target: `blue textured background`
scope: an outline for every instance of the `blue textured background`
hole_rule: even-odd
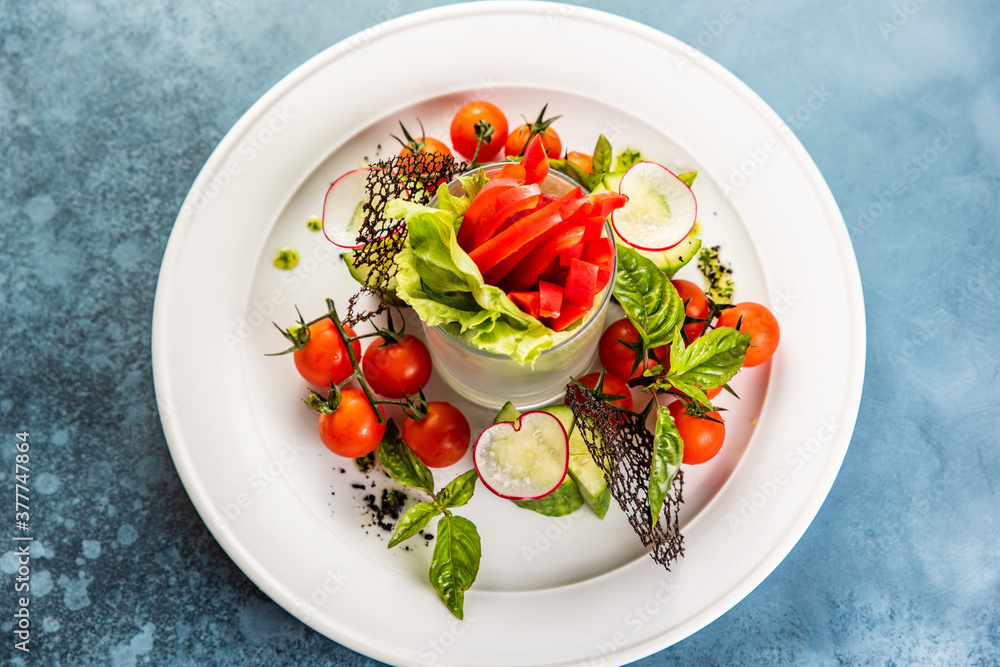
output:
[[[26,661],[12,650],[13,542],[0,547],[0,654],[16,664],[272,664],[373,665],[297,622],[254,587],[219,548],[195,513],[171,464],[158,419],[150,365],[151,311],[159,263],[175,216],[195,176],[221,137],[255,100],[298,65],[338,40],[372,25],[379,10],[396,5],[405,13],[444,3],[403,0],[387,3],[154,0],[141,2],[0,1],[0,458],[9,519],[15,431],[31,430],[33,472],[33,653]],[[586,4],[647,23],[702,49],[756,90],[794,129],[828,181],[850,228],[864,284],[868,324],[868,367],[857,429],[838,480],[813,525],[777,570],[741,603],[697,635],[636,664],[997,664],[1000,660],[1000,521],[996,521],[1000,486],[998,352],[1000,257],[1000,14],[992,1],[909,0],[639,2],[602,0]]]

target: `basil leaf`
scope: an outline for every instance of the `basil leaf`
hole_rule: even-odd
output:
[[[719,327],[699,337],[685,348],[675,341],[671,348],[671,367],[666,379],[678,389],[688,394],[704,405],[710,405],[703,392],[721,386],[730,380],[744,363],[745,355],[751,339],[749,334],[742,333],[730,327]],[[692,393],[689,389],[694,389],[696,393]]]
[[[440,491],[437,496],[437,500],[441,507],[450,508],[458,507],[464,505],[470,500],[473,495],[478,475],[476,470],[472,469],[460,476],[455,478]]]
[[[685,308],[682,300],[664,272],[651,261],[628,246],[618,243],[618,262],[613,294],[637,329],[647,348],[670,342],[676,329],[683,323]]]
[[[604,174],[611,170],[612,156],[612,149],[610,143],[602,133],[597,141],[592,158],[592,173],[597,174]]]
[[[547,516],[559,517],[570,514],[581,508],[585,502],[577,484],[568,474],[563,482],[550,494],[541,498],[530,500],[520,500],[512,501],[516,505],[522,508],[531,510]]]
[[[434,484],[432,472],[423,463],[402,441],[395,423],[390,420],[387,424],[387,428],[378,448],[378,459],[386,472],[395,482],[425,491],[429,494],[433,495]]]
[[[460,620],[464,618],[464,594],[474,582],[478,572],[481,556],[481,546],[480,537],[474,524],[464,517],[446,514],[438,521],[438,533],[430,567],[429,576],[430,581],[448,608]]]
[[[416,534],[428,525],[430,521],[442,511],[436,504],[422,502],[416,505],[406,512],[398,524],[388,545],[390,548]]]
[[[686,172],[678,175],[678,178],[684,182],[689,188],[693,186],[693,184],[698,174],[697,170],[690,172]]]
[[[683,455],[683,443],[668,409],[658,405],[649,480],[648,497],[652,526],[656,525],[665,500],[673,480],[679,470]]]

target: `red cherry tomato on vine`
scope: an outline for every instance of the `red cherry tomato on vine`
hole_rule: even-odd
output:
[[[458,462],[465,454],[471,442],[471,431],[468,421],[462,412],[449,403],[445,402],[432,401],[427,404],[428,410],[424,419],[416,420],[407,416],[402,425],[402,440],[427,467],[438,468],[446,467]]]
[[[706,413],[718,422],[686,414],[686,405],[680,400],[673,402],[668,408],[683,442],[683,452],[682,463],[687,464],[697,464],[706,462],[715,456],[720,450],[723,444],[725,436],[725,428],[719,412]]]
[[[606,368],[608,373],[625,382],[631,379],[640,377],[645,369],[650,367],[655,363],[648,359],[643,363],[636,365],[636,352],[624,343],[637,343],[640,339],[639,333],[628,318],[623,318],[614,322],[604,331],[599,342],[599,357],[601,362]]]
[[[605,374],[602,390],[604,394],[622,397],[611,401],[611,402],[630,411],[634,405],[629,387],[619,378],[610,374]],[[592,389],[596,387],[600,376],[600,372],[594,372],[579,378],[579,382],[585,386]],[[582,401],[582,396],[579,389],[574,389],[577,393],[577,399]]]
[[[494,105],[485,101],[473,101],[460,108],[453,119],[450,128],[450,135],[453,146],[458,153],[470,160],[474,157],[481,163],[490,160],[497,155],[504,146],[508,135],[508,123],[502,111]],[[477,147],[476,124],[481,121],[488,123],[493,127],[493,134],[482,142],[478,156],[475,156]]]
[[[426,345],[418,338],[410,334],[402,334],[399,342],[383,345],[384,341],[381,337],[375,337],[366,351],[362,366],[364,376],[372,390],[383,396],[396,399],[402,398],[404,394],[415,395],[429,382],[432,371],[432,360]]]
[[[442,142],[436,139],[429,137],[424,137],[420,140],[425,145],[417,152],[424,153],[435,153],[445,155],[451,155],[451,150]],[[408,147],[404,147],[398,155],[402,156],[410,155],[414,152]]]
[[[750,346],[746,353],[744,367],[752,367],[764,363],[773,355],[778,345],[780,337],[780,331],[778,323],[771,311],[764,306],[753,302],[743,302],[723,311],[718,320],[718,326],[737,328],[738,322],[740,331],[751,335]]]
[[[701,288],[695,283],[685,280],[672,280],[671,282],[685,304],[685,313],[688,318],[703,319],[707,317],[710,311],[708,302]],[[705,322],[697,322],[685,325],[684,330],[686,337],[689,342],[697,338],[704,332]]]
[[[317,386],[329,387],[331,382],[340,383],[354,371],[349,355],[331,319],[325,318],[309,326],[309,339],[304,348],[293,352],[295,366],[304,379]],[[360,360],[361,348],[359,341],[353,341],[352,346],[355,357]],[[354,331],[349,327],[344,327],[348,336],[354,337]]]
[[[376,448],[384,435],[387,425],[378,423],[376,414],[363,391],[359,389],[349,388],[341,391],[341,403],[333,414],[320,414],[318,427],[321,439],[327,448],[335,454],[350,458],[365,456]]]
[[[531,126],[525,123],[511,131],[507,138],[504,151],[506,157],[518,156],[526,148],[531,132]],[[539,133],[544,151],[549,158],[557,159],[561,157],[562,151],[562,145],[561,140],[557,132],[550,127]]]

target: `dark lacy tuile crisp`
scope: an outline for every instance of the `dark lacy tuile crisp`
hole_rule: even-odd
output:
[[[682,503],[683,472],[677,472],[664,503],[663,511],[655,527],[651,525],[647,491],[654,439],[641,416],[618,408],[601,400],[591,392],[578,390],[571,383],[567,392],[567,401],[574,413],[575,423],[596,463],[603,471],[611,494],[616,500],[644,545],[650,548],[650,556],[667,569],[684,553],[682,536],[679,523],[679,510]]]

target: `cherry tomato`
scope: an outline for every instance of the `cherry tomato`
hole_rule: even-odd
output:
[[[685,304],[685,314],[690,318],[703,319],[707,317],[710,309],[702,289],[695,283],[685,280],[672,280],[671,282]],[[684,330],[688,342],[692,341],[697,338],[704,332],[705,322],[697,322],[685,325]]]
[[[718,326],[737,328],[738,322],[740,331],[751,335],[750,346],[746,353],[744,367],[751,367],[759,365],[767,361],[774,353],[779,343],[780,333],[778,322],[770,310],[760,304],[752,302],[743,302],[723,311],[718,320]]]
[[[506,157],[518,156],[525,149],[531,133],[531,125],[525,124],[519,126],[510,133],[506,141],[504,152]],[[549,158],[557,159],[561,157],[562,145],[561,140],[555,130],[550,127],[539,133],[541,138],[542,146]]]
[[[416,152],[423,153],[435,153],[445,155],[451,155],[451,151],[446,144],[436,139],[429,137],[424,137],[419,141],[423,141],[423,147]],[[399,154],[401,156],[411,155],[413,152],[410,147],[404,147]]]
[[[723,444],[725,436],[725,428],[719,412],[706,413],[718,422],[686,414],[686,405],[681,401],[674,401],[668,408],[683,442],[683,452],[682,463],[687,464],[697,464],[706,462],[715,456],[720,450]]]
[[[426,345],[418,338],[410,334],[403,334],[399,342],[383,345],[385,341],[380,337],[375,337],[366,351],[362,366],[364,376],[370,386],[376,393],[389,398],[402,398],[404,394],[414,395],[427,384],[432,372],[432,360]]]
[[[376,414],[363,391],[355,388],[341,390],[341,403],[333,414],[320,414],[318,427],[321,439],[328,449],[338,455],[350,458],[365,456],[376,448],[384,435],[387,425],[378,423]]]
[[[625,343],[637,343],[640,339],[639,333],[631,322],[626,317],[612,323],[604,332],[599,342],[599,358],[610,374],[625,382],[641,376],[645,369],[650,367],[655,363],[648,359],[643,363],[636,365],[636,352],[625,345]]]
[[[502,111],[493,104],[483,101],[474,101],[460,108],[453,119],[450,128],[451,142],[456,151],[469,160],[476,158],[478,162],[488,161],[497,155],[504,146],[507,139],[508,129],[507,121]],[[478,156],[475,155],[477,146],[476,125],[479,121],[484,121],[492,126],[494,130],[493,134],[482,142]]]
[[[591,174],[593,170],[593,160],[592,155],[574,151],[569,151],[566,156],[567,161],[577,166],[586,174]]]
[[[633,406],[633,402],[630,390],[624,381],[613,375],[609,374],[605,374],[602,390],[606,395],[621,396],[622,398],[612,400],[611,402],[618,405],[623,408],[631,410]],[[600,372],[594,372],[579,378],[580,383],[589,388],[594,389],[600,376]],[[577,399],[582,401],[582,396],[579,389],[575,389]]]
[[[434,468],[447,467],[459,461],[465,454],[471,442],[471,431],[468,421],[462,412],[449,403],[445,402],[431,401],[428,405],[427,415],[423,419],[417,420],[407,416],[402,427],[402,440],[426,466]]]
[[[329,387],[331,382],[339,383],[349,376],[353,371],[350,358],[332,320],[325,318],[309,326],[309,339],[304,348],[293,352],[293,356],[296,367],[304,379],[317,386]],[[353,341],[352,346],[355,357],[360,360],[361,350],[360,341]],[[355,332],[349,327],[345,327],[346,334],[353,337]]]

